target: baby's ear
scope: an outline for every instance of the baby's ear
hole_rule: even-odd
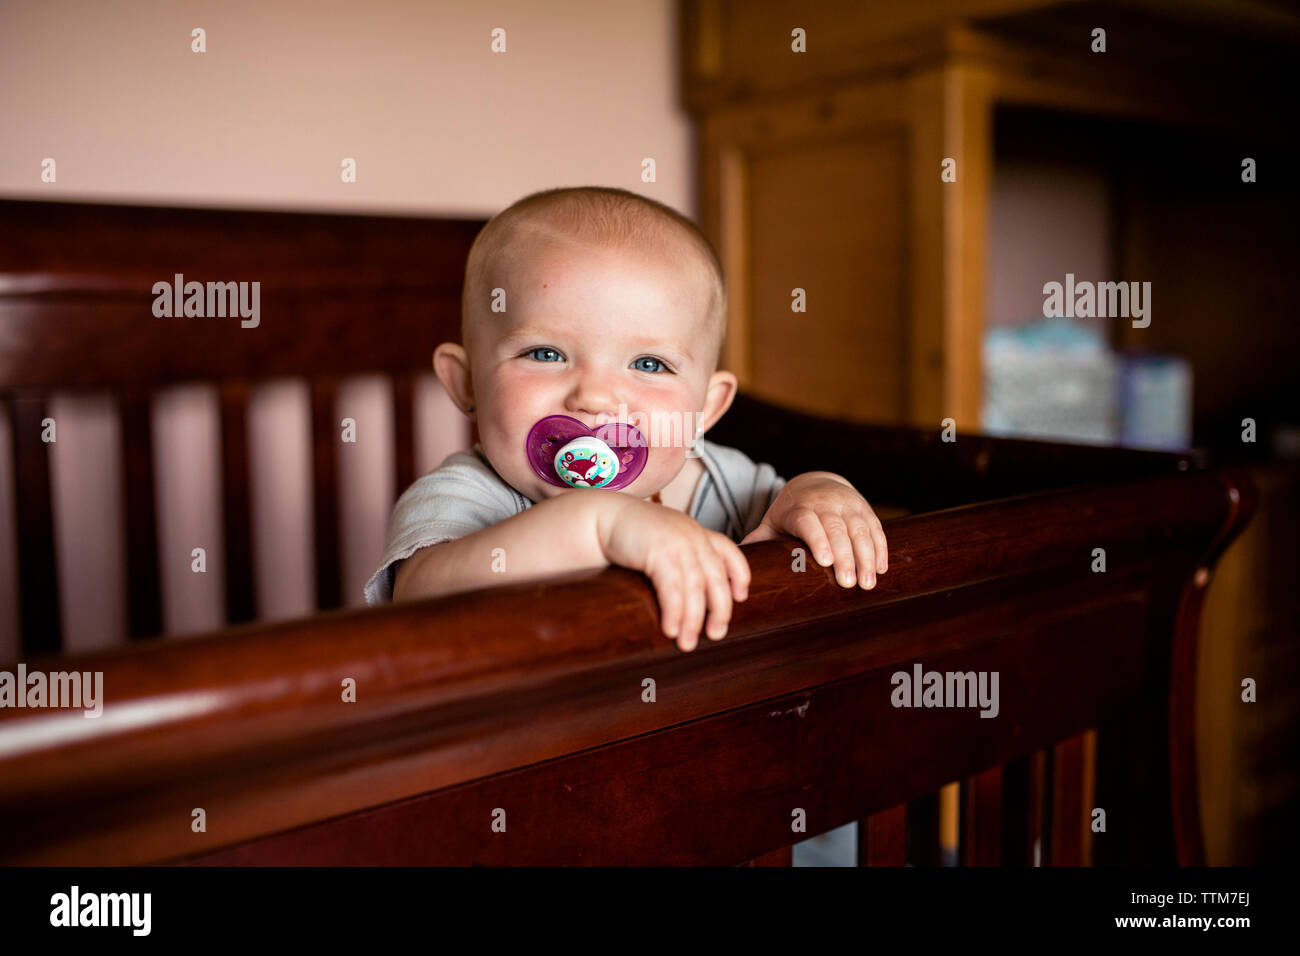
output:
[[[432,363],[435,374],[455,403],[464,411],[474,404],[473,390],[468,355],[464,348],[457,343],[443,342],[434,350]]]
[[[704,407],[700,414],[700,423],[705,429],[709,428],[726,413],[735,399],[738,389],[738,380],[732,372],[724,370],[714,371],[710,379],[705,399]]]

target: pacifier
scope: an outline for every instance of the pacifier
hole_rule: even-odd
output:
[[[614,490],[627,486],[639,476],[648,459],[648,442],[636,427],[626,423],[613,422],[591,429],[579,420],[562,414],[542,418],[532,427],[526,440],[526,456],[535,473],[547,483],[560,487],[601,487]]]

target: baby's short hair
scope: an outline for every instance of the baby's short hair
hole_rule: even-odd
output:
[[[618,245],[647,249],[701,269],[711,292],[705,317],[712,337],[715,369],[725,328],[726,288],[721,263],[711,243],[695,223],[664,204],[621,188],[591,186],[554,188],[527,195],[493,217],[478,234],[468,254],[462,300],[462,341],[467,345],[471,318],[488,310],[492,267],[513,242],[521,238]]]

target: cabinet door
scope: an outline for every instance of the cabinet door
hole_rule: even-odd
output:
[[[855,420],[934,426],[949,416],[962,428],[977,428],[989,168],[989,87],[983,75],[963,66],[943,66],[867,84],[833,88],[799,97],[717,107],[703,117],[702,206],[704,226],[718,246],[729,282],[728,338],[723,362],[754,394],[790,407]],[[956,181],[942,179],[945,158],[956,161]]]

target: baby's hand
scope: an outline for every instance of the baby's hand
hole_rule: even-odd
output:
[[[810,472],[793,477],[782,489],[757,528],[741,541],[742,545],[775,538],[783,533],[795,536],[807,543],[816,561],[824,567],[833,562],[837,580],[842,587],[853,587],[855,583],[866,589],[875,587],[877,573],[886,573],[888,565],[887,543],[881,523],[867,501],[844,479],[827,472]]]
[[[695,648],[708,607],[707,635],[714,641],[725,637],[734,602],[747,599],[751,571],[737,544],[722,534],[705,528],[683,512],[622,494],[617,505],[601,513],[598,525],[601,546],[608,562],[645,573],[655,588],[661,611],[661,625],[666,636],[676,639],[680,649],[687,652]]]

